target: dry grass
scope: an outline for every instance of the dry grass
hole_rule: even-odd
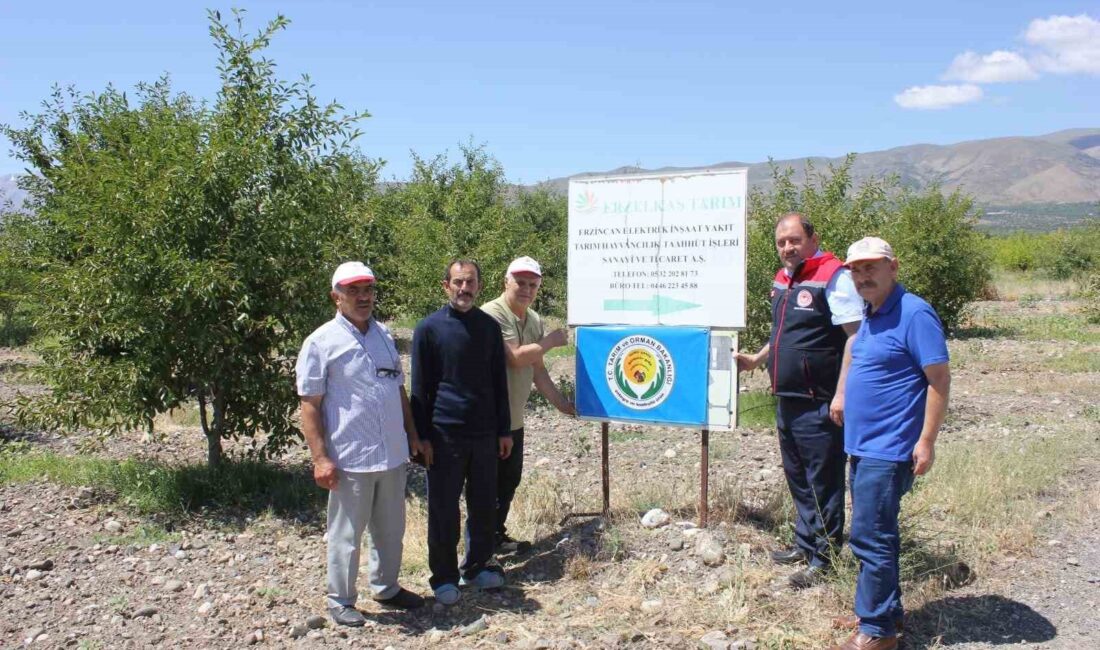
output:
[[[402,571],[405,575],[417,577],[419,582],[426,582],[429,573],[427,547],[427,506],[425,501],[416,496],[406,498],[406,526],[403,541]]]
[[[1028,273],[1000,270],[995,273],[994,281],[999,299],[1003,301],[1015,301],[1032,299],[1049,300],[1064,300],[1072,297],[1075,290],[1073,282],[1068,280],[1058,280],[1045,277],[1037,273]]]

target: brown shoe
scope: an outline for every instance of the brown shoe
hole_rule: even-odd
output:
[[[849,615],[839,616],[832,619],[832,625],[834,629],[855,630],[858,628],[860,621],[859,617],[853,614],[847,614]],[[904,624],[903,619],[895,619],[895,631],[899,634],[904,631]]]
[[[865,634],[857,630],[841,645],[832,646],[829,650],[895,650],[898,646],[898,642],[896,637],[873,637]]]

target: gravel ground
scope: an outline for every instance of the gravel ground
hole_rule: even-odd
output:
[[[36,482],[0,487],[0,647],[134,648],[157,647],[503,647],[540,648],[695,647],[706,632],[752,647],[760,631],[774,625],[799,626],[800,616],[838,614],[847,606],[828,588],[793,595],[782,587],[786,573],[768,565],[765,553],[779,543],[769,525],[746,516],[699,533],[686,522],[695,512],[672,512],[671,526],[649,531],[635,519],[618,522],[627,551],[580,580],[568,560],[599,545],[604,521],[585,518],[534,526],[536,549],[529,557],[504,559],[510,586],[495,593],[470,593],[454,609],[430,605],[415,613],[388,612],[367,601],[368,627],[357,630],[334,629],[323,617],[323,524],[315,514],[215,513],[171,525],[167,535],[114,502],[112,496],[84,488]],[[1078,497],[1082,506],[1074,516],[1053,515],[1042,527],[1042,538],[1025,554],[992,560],[964,587],[940,592],[910,613],[905,648],[961,647],[1100,648],[1100,496],[1100,460],[1095,456],[1066,460],[1073,468],[1049,498],[1065,502]],[[1097,372],[1040,374],[1049,346],[994,339],[951,342],[957,364],[951,415],[942,440],[996,441],[1012,436],[1057,436],[1058,422],[1087,418],[1100,446],[1100,428],[1094,417]],[[613,505],[629,511],[640,484],[690,504],[697,487],[699,435],[692,431],[614,425],[611,470]],[[529,418],[526,487],[542,481],[559,486],[562,509],[592,509],[599,504],[598,427],[539,410]],[[747,429],[712,435],[711,480],[713,498],[724,481],[737,481],[741,503],[763,505],[784,489],[773,433]],[[718,602],[725,570],[733,566],[752,579],[762,613],[738,628],[716,629],[699,625],[705,612],[679,611],[648,595],[653,580],[696,594],[693,607]],[[202,439],[195,429],[165,422],[166,438],[120,437],[96,453],[117,458],[135,455],[174,463],[202,461]],[[34,435],[31,443],[65,453],[77,453],[81,438]],[[711,567],[698,537],[706,535],[726,557]],[[21,353],[0,350],[0,371],[23,363]],[[408,588],[427,593],[423,569],[405,577]],[[307,472],[301,452],[283,461],[289,471]],[[569,375],[568,360],[555,359],[551,373]],[[634,594],[623,582],[647,571]],[[0,383],[0,398],[26,388]],[[841,633],[824,631],[812,638],[842,638]],[[1082,346],[1075,351],[1097,355],[1097,346]],[[421,487],[423,478],[415,470],[410,484]],[[618,601],[630,597],[629,607],[618,609]]]

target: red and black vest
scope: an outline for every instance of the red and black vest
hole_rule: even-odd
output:
[[[805,260],[796,269],[792,277],[782,269],[777,272],[771,294],[772,308],[772,326],[768,364],[772,383],[772,392],[778,396],[806,398],[823,401],[832,400],[838,380],[846,338],[843,328],[832,323],[832,314],[826,299],[826,287],[830,279],[843,265],[831,252],[819,256]]]

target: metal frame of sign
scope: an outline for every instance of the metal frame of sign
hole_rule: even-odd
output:
[[[740,271],[741,321],[737,323],[676,318],[670,319],[661,317],[670,303],[673,310],[686,309],[687,302],[662,295],[668,285],[656,287],[657,291],[651,299],[656,321],[633,322],[604,316],[592,323],[575,320],[571,308],[569,326],[628,325],[634,326],[691,325],[705,327],[708,331],[708,385],[706,422],[701,430],[701,456],[699,506],[699,525],[708,526],[709,456],[709,435],[711,430],[731,430],[737,426],[738,375],[734,358],[738,348],[738,331],[744,327],[743,317],[746,312],[747,246],[747,213],[739,231],[745,265]],[[587,177],[570,181],[570,205],[569,242],[571,252],[576,241],[573,218],[575,208],[593,214],[592,197],[580,196],[575,200],[574,184],[589,184],[612,181],[621,181],[629,183],[657,180],[662,182],[684,180],[690,177],[724,175],[735,176],[748,174],[745,168],[717,169],[684,170],[673,173],[657,173],[617,175]],[[601,512],[580,512],[566,514],[561,521],[580,516],[608,516],[610,512],[609,425],[611,421],[697,428],[698,424],[657,423],[649,420],[579,416],[583,420],[600,422],[602,506]],[[570,298],[575,287],[582,287],[593,279],[570,264]],[[644,301],[632,300],[627,288],[622,288],[622,294],[613,306],[623,309],[624,314]],[[664,208],[662,203],[659,225],[665,224]],[[607,300],[603,309],[607,312]]]
[[[709,460],[709,435],[712,430],[728,431],[737,427],[737,417],[738,375],[734,358],[737,348],[737,332],[729,330],[708,330],[708,368],[706,406],[706,423],[683,424],[625,417],[602,417],[577,414],[578,419],[600,423],[602,512],[574,513],[566,515],[561,522],[576,516],[607,516],[610,508],[609,443],[609,426],[611,422],[696,429],[701,431],[700,451],[701,457],[700,469],[699,516],[700,526],[704,527],[708,524]],[[579,392],[581,386],[580,349],[578,344],[576,377]],[[624,328],[625,331],[663,329],[659,328]],[[582,335],[578,330],[577,339]]]

